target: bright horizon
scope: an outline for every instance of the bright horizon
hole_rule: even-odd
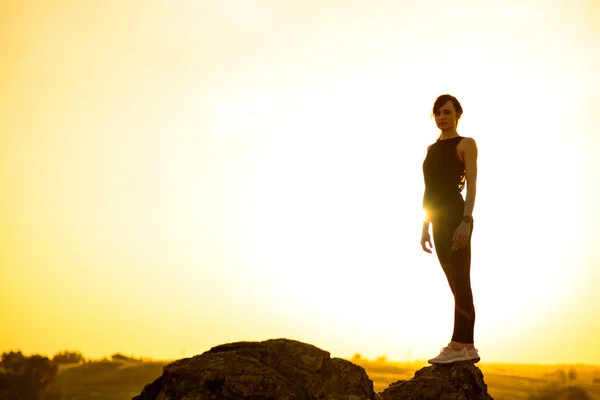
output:
[[[454,301],[436,256],[423,253],[419,246],[423,184],[421,168],[426,148],[439,134],[430,116],[434,98],[443,93],[455,94],[465,110],[457,131],[476,139],[479,149],[479,174],[474,216],[472,283],[476,310],[475,343],[485,363],[600,364],[599,222],[600,186],[600,113],[600,5],[589,2],[524,2],[517,0],[435,2],[383,1],[282,2],[251,0],[123,0],[39,2],[28,0],[0,4],[0,272],[0,350],[51,355],[64,349],[80,351],[87,357],[99,358],[118,352],[157,359],[172,359],[199,354],[222,343],[284,337],[307,342],[346,359],[358,352],[370,360],[385,354],[389,360],[429,359],[451,339]]]

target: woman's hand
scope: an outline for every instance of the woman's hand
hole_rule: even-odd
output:
[[[432,253],[432,245],[430,236],[428,231],[423,231],[420,243],[422,247],[423,251],[427,252],[428,253]]]
[[[467,245],[468,241],[469,241],[471,224],[463,221],[454,232],[452,250],[455,251]]]

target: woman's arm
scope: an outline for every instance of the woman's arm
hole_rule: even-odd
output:
[[[431,239],[429,233],[429,226],[430,222],[428,217],[427,216],[423,222],[421,239],[420,243],[422,247],[423,251],[424,251],[428,253],[432,253],[432,249],[433,247],[431,241]]]
[[[431,239],[429,233],[430,217],[428,211],[426,207],[426,191],[424,191],[422,205],[423,203],[424,219],[422,225],[422,232],[420,244],[421,244],[423,251],[428,253],[432,253],[432,247]],[[432,145],[428,145],[427,151],[428,153]]]
[[[477,170],[477,165],[478,149],[475,140],[471,138],[466,138],[460,142],[463,148],[462,156],[465,167],[466,183],[466,194],[464,210],[464,215],[472,216],[475,202],[476,192]]]
[[[423,197],[422,206],[423,204],[424,219],[423,221],[422,232],[428,232],[429,230],[430,218],[429,213],[426,206],[426,190],[424,190]],[[432,145],[427,146],[427,154],[432,146]]]
[[[475,201],[476,193],[477,165],[477,147],[473,138],[466,138],[459,143],[460,148],[457,147],[457,151],[462,158],[465,168],[466,187],[467,191],[466,196],[463,215],[472,216]],[[454,233],[452,249],[456,250],[465,246],[468,242],[472,225],[464,221],[462,221]]]

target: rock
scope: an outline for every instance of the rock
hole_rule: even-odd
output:
[[[134,400],[241,400],[245,399],[260,400],[311,400],[315,399],[328,400],[374,400],[378,398],[373,389],[373,384],[363,368],[343,359],[330,357],[329,353],[309,344],[287,339],[273,339],[260,342],[238,342],[217,346],[200,355],[176,361],[164,367],[162,376],[146,386]]]
[[[470,361],[447,364],[437,364],[419,369],[411,380],[394,382],[379,395],[382,400],[494,400],[487,392],[487,386],[484,381],[482,371]]]

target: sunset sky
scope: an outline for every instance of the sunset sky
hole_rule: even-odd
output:
[[[339,357],[386,355],[391,360],[432,358],[451,339],[454,301],[437,258],[420,250],[423,183],[421,170],[426,148],[439,135],[430,112],[437,95],[455,94],[465,110],[457,131],[476,140],[479,148],[479,179],[474,214],[472,281],[476,311],[475,342],[484,362],[545,363],[600,363],[600,3],[592,0],[387,1],[329,0],[0,0],[0,350],[51,355],[62,349],[79,350],[87,357],[99,358],[116,352],[160,359],[187,358],[222,343],[285,337],[311,343]]]

